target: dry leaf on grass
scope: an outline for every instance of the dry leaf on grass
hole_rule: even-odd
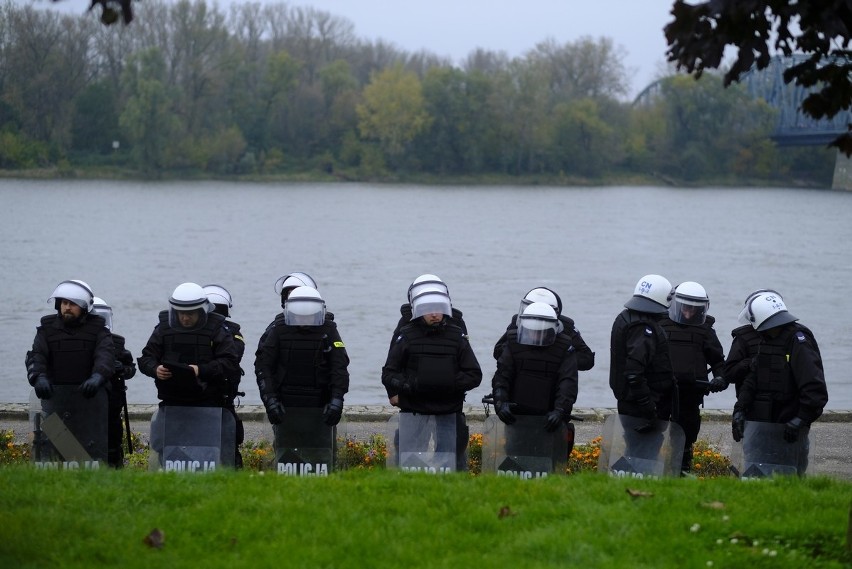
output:
[[[165,537],[163,531],[155,527],[143,540],[145,544],[153,548],[162,548],[164,544]]]
[[[629,495],[634,498],[645,497],[652,497],[653,493],[628,488],[626,490]]]

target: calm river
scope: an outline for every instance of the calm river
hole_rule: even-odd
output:
[[[852,409],[852,309],[849,301],[852,284],[852,192],[783,189],[698,189],[635,187],[600,188],[419,186],[336,184],[185,182],[36,181],[0,180],[0,259],[5,277],[0,314],[0,402],[28,401],[24,362],[40,316],[53,310],[46,300],[61,279],[83,279],[114,308],[114,331],[125,336],[133,357],[138,357],[173,289],[182,282],[217,283],[229,289],[234,297],[233,320],[240,323],[249,347],[243,362],[245,403],[260,404],[253,373],[253,355],[259,336],[281,307],[272,285],[280,275],[300,269],[314,276],[350,354],[351,386],[347,404],[387,404],[379,375],[409,282],[421,273],[435,273],[448,283],[454,306],[462,310],[484,374],[483,385],[468,396],[467,403],[477,403],[488,392],[495,365],[490,352],[528,289],[544,285],[557,291],[598,361],[592,371],[581,372],[578,407],[612,407],[615,403],[608,386],[610,324],[642,275],[660,273],[674,284],[687,280],[699,281],[708,291],[718,334],[726,351],[744,297],[755,288],[775,288],[782,293],[791,312],[814,331],[823,354],[831,409]],[[139,374],[127,384],[130,403],[156,403],[153,380]],[[706,407],[730,409],[734,401],[733,390],[707,398]]]

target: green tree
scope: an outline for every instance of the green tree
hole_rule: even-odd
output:
[[[126,92],[131,93],[119,118],[119,123],[131,145],[133,154],[138,167],[149,176],[157,174],[159,170],[171,165],[170,152],[175,149],[180,128],[180,123],[172,108],[173,99],[165,83],[166,66],[161,53],[156,48],[137,54],[129,61],[122,78],[122,87]]]
[[[432,120],[425,109],[425,103],[420,82],[414,73],[404,71],[401,65],[397,65],[373,75],[371,82],[363,89],[363,100],[356,108],[359,132],[363,138],[377,140],[386,156],[392,160],[398,160],[403,154],[409,144],[418,134],[429,126]]]

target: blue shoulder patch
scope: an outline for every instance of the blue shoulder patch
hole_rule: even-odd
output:
[[[796,338],[799,343],[803,343],[806,341],[806,337],[804,333],[800,331],[798,331],[795,336]]]
[[[646,336],[651,336],[653,335],[653,331],[650,327],[646,327],[644,332]]]

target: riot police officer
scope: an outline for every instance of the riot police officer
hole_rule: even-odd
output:
[[[712,392],[719,392],[727,389],[730,383],[734,383],[736,393],[739,393],[740,387],[750,371],[753,359],[757,354],[761,339],[759,334],[752,325],[749,319],[749,305],[754,298],[765,293],[773,294],[783,301],[782,296],[776,291],[769,289],[759,289],[749,294],[744,301],[742,309],[738,317],[739,326],[732,331],[732,343],[726,359],[722,378],[718,382],[715,378],[711,382],[710,388]]]
[[[409,286],[407,293],[408,302],[400,306],[400,318],[393,332],[391,340],[391,346],[395,341],[401,329],[412,321],[412,308],[411,303],[413,297],[429,291],[441,292],[449,296],[448,288],[445,282],[437,276],[433,274],[423,274],[415,278]],[[452,314],[448,317],[451,322],[462,329],[463,333],[467,335],[467,330],[462,311],[452,306]]]
[[[688,281],[680,284],[675,288],[667,316],[660,319],[660,324],[667,334],[672,368],[677,385],[677,411],[673,419],[683,428],[685,436],[682,472],[691,471],[693,454],[692,449],[700,431],[701,421],[700,409],[709,386],[707,378],[709,367],[716,381],[722,381],[724,358],[723,348],[713,327],[715,319],[707,313],[709,306],[709,298],[703,286],[696,282]]]
[[[460,470],[466,469],[464,458],[468,440],[468,430],[462,410],[466,392],[478,387],[482,379],[482,372],[464,330],[452,320],[453,312],[449,293],[432,286],[413,294],[411,300],[412,320],[401,328],[390,348],[382,373],[382,382],[386,389],[390,404],[400,408],[400,412],[427,415],[456,415],[456,467]],[[437,445],[446,447],[450,441],[439,441]]]
[[[732,434],[735,441],[743,439],[745,420],[785,424],[783,439],[789,443],[798,441],[803,430],[819,417],[828,401],[828,396],[821,356],[812,332],[790,313],[780,295],[770,292],[763,292],[751,298],[746,308],[748,320],[760,339],[751,367],[752,371],[747,374],[739,390],[732,418]],[[798,472],[805,472],[801,464]]]
[[[233,337],[224,327],[225,317],[212,311],[212,306],[201,286],[195,283],[183,283],[176,288],[169,300],[169,309],[159,312],[159,320],[138,360],[139,371],[154,379],[161,405],[230,407],[231,379],[239,375],[238,357]]]
[[[306,286],[318,290],[317,282],[309,275],[303,272],[293,272],[281,276],[276,281],[273,286],[274,291],[280,299],[281,308],[284,309],[286,301],[290,293],[297,287]],[[272,320],[260,336],[255,354],[255,362],[260,361],[262,353],[262,347],[269,332],[275,325],[276,320],[284,316],[282,311]],[[326,319],[330,321],[334,320],[333,313],[326,311]],[[260,386],[260,371],[255,366],[255,375]]]
[[[517,421],[515,415],[537,415],[545,417],[545,430],[553,433],[563,422],[568,428],[568,455],[573,445],[574,426],[569,422],[578,391],[577,358],[570,336],[560,330],[556,311],[549,305],[542,302],[533,302],[524,308],[516,320],[516,327],[506,333],[506,340],[492,380],[494,403],[498,418],[509,426]]]
[[[617,400],[618,414],[641,418],[647,422],[645,428],[650,429],[656,420],[670,420],[672,412],[674,384],[667,337],[659,322],[668,311],[671,299],[671,283],[660,275],[650,274],[640,278],[635,287],[633,296],[624,304],[625,308],[615,319],[611,333],[611,359],[609,384]]]
[[[114,347],[115,358],[113,371],[109,379],[108,387],[107,450],[107,460],[109,465],[115,468],[122,468],[124,455],[122,447],[123,434],[126,434],[128,441],[128,452],[132,452],[130,437],[125,381],[132,378],[136,372],[135,361],[131,353],[126,347],[124,337],[113,332],[113,310],[107,302],[98,297],[94,297],[92,313],[101,316],[105,321],[106,328],[110,331]],[[127,426],[127,433],[123,433],[122,420],[122,409],[125,414],[125,422]]]
[[[300,286],[289,292],[284,304],[284,312],[277,316],[267,333],[255,363],[260,394],[271,423],[275,425],[282,423],[286,407],[312,407],[323,408],[323,421],[332,427],[340,421],[343,409],[344,397],[349,388],[348,357],[335,322],[327,319],[325,303],[317,290],[307,286]]]
[[[529,291],[522,299],[518,313],[513,315],[505,333],[499,338],[494,347],[493,356],[495,360],[499,360],[509,331],[517,329],[518,314],[522,314],[529,305],[535,302],[542,302],[552,307],[557,314],[559,333],[563,333],[569,337],[574,350],[577,361],[577,367],[580,372],[593,369],[595,353],[588,347],[572,319],[562,313],[562,301],[559,295],[550,289],[543,287],[538,287]]]
[[[231,320],[230,310],[233,306],[232,294],[224,287],[217,284],[209,284],[202,287],[203,291],[213,306],[212,312],[222,315],[225,319],[223,327],[233,338],[238,360],[238,374],[229,379],[228,385],[230,389],[228,396],[229,400],[225,405],[233,412],[236,426],[236,438],[237,454],[235,458],[237,468],[241,468],[243,463],[239,447],[244,441],[244,426],[242,421],[236,413],[235,401],[238,396],[245,396],[243,392],[239,391],[239,387],[244,371],[240,365],[245,351],[245,343],[240,324]]]
[[[80,280],[67,280],[59,283],[48,300],[53,300],[56,313],[42,317],[35,336],[32,349],[27,355],[28,379],[39,399],[50,399],[53,394],[54,385],[78,385],[81,393],[88,398],[94,397],[97,392],[104,387],[114,371],[115,352],[112,338],[103,318],[92,312],[95,297],[89,285]]]

